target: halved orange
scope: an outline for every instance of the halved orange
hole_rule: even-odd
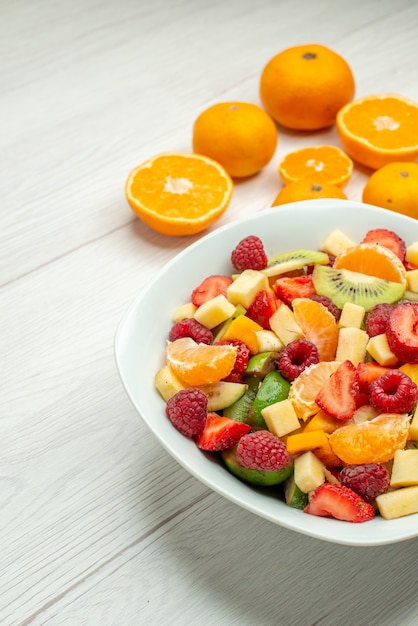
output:
[[[353,169],[353,160],[339,148],[335,146],[323,145],[325,146],[315,146],[303,148],[287,154],[279,164],[278,170],[284,184],[301,180],[314,179],[316,182],[321,181],[331,185],[343,186],[350,179]]]
[[[297,322],[302,329],[306,339],[311,342],[317,347],[321,361],[332,361],[335,357],[338,341],[339,329],[334,315],[321,303],[309,298],[295,298],[292,302],[292,306]]]
[[[177,377],[188,385],[193,386],[199,386],[218,382],[229,374],[234,367],[237,351],[237,347],[231,344],[211,345],[197,343],[189,337],[185,337],[175,340],[167,345],[166,354],[166,360],[167,364],[174,372]]]
[[[391,162],[398,161],[414,161],[418,155],[418,103],[402,96],[395,94],[381,94],[368,96],[351,102],[342,107],[337,114],[336,125],[340,140],[347,153],[356,161],[372,169],[377,169]]]
[[[202,155],[183,153],[166,153],[155,156],[132,170],[127,178],[125,189],[127,200],[134,213],[144,222],[156,231],[169,236],[180,236],[196,234],[207,228],[217,220],[227,208],[233,192],[233,182],[226,170],[217,162]]]
[[[339,269],[344,269],[384,279],[393,282],[400,283],[406,286],[406,271],[404,265],[397,255],[387,248],[376,243],[361,243],[347,249],[335,258],[334,264],[334,268]]]
[[[340,361],[322,361],[307,368],[293,381],[288,396],[299,419],[305,421],[311,416],[316,414],[320,409],[315,400],[320,390],[328,379],[337,369],[340,365]]]

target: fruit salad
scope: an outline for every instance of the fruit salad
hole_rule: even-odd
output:
[[[208,454],[218,455],[226,470],[244,482],[271,490],[289,506],[300,509],[302,514],[330,517],[347,522],[366,522],[378,515],[387,520],[418,513],[418,242],[406,242],[394,232],[379,227],[365,233],[361,241],[354,242],[338,229],[331,230],[318,249],[289,250],[268,258],[261,238],[250,234],[236,244],[230,254],[231,275],[208,275],[191,291],[189,301],[178,304],[167,332],[165,365],[155,374],[155,387],[166,403],[165,412],[174,428]]]

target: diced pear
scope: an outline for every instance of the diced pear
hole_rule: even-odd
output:
[[[238,383],[226,381],[221,381],[219,382],[199,387],[208,397],[208,411],[218,411],[228,407],[241,398],[247,389],[247,385],[243,383]]]
[[[259,352],[279,352],[284,346],[284,345],[276,334],[272,330],[262,329],[264,330],[257,331],[256,334],[258,341],[259,348]]]
[[[333,256],[337,256],[343,252],[347,249],[355,245],[355,243],[339,229],[333,229],[327,236],[320,246],[321,250]]]
[[[340,328],[335,359],[342,362],[348,359],[356,366],[365,360],[366,354],[366,350],[369,340],[369,335],[362,329],[354,327]]]
[[[179,391],[186,388],[186,387],[177,377],[171,368],[167,365],[165,365],[157,372],[154,378],[154,384],[157,390],[166,402],[174,395]]]
[[[405,449],[396,451],[394,456],[390,484],[392,488],[406,487],[414,485],[418,485],[418,449]]]
[[[259,291],[266,290],[269,288],[269,284],[268,277],[263,273],[255,270],[247,269],[240,274],[227,289],[227,299],[236,306],[240,304],[247,309],[248,309]]]
[[[281,437],[300,428],[300,423],[292,403],[289,399],[284,399],[268,406],[261,410],[262,417],[266,423],[269,430],[271,432],[278,437]]]
[[[234,314],[236,307],[222,294],[220,294],[215,297],[203,303],[196,311],[194,315],[195,319],[208,328],[211,329],[220,324],[229,318]]]
[[[380,365],[389,367],[394,366],[398,363],[398,359],[394,353],[390,349],[388,343],[387,338],[385,333],[371,337],[368,341],[366,350],[373,359]]]
[[[304,334],[300,326],[297,324],[295,316],[290,307],[283,303],[282,303],[270,318],[270,327],[276,334],[284,345],[286,345],[292,341],[297,339],[304,338]]]
[[[416,270],[410,270],[406,272],[406,286],[407,290],[409,290],[417,294],[418,290],[418,269],[414,269]]]
[[[409,430],[408,439],[415,441],[418,440],[418,406],[417,406],[413,415],[412,420],[410,424]]]
[[[406,261],[414,265],[418,265],[418,241],[416,241],[412,243],[406,248],[406,255],[405,257]]]
[[[312,491],[321,485],[325,480],[325,467],[321,461],[317,458],[313,452],[308,451],[295,458],[294,465],[294,474],[295,482],[299,489],[305,493]]]
[[[360,424],[364,422],[369,421],[373,419],[379,415],[379,412],[375,408],[368,404],[366,404],[356,409],[353,415],[352,420],[354,424]]]
[[[387,492],[376,497],[376,502],[381,516],[385,519],[393,519],[413,514],[418,512],[418,485],[413,485],[415,486],[406,487]]]
[[[196,313],[197,307],[191,302],[189,302],[179,306],[174,312],[172,319],[175,324],[185,318],[190,318],[194,317],[195,311]]]
[[[347,327],[352,327],[360,329],[362,325],[365,314],[365,310],[363,306],[355,304],[356,303],[346,302],[343,307],[338,325],[340,328]]]

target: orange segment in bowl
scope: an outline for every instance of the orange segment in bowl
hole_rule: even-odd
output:
[[[184,337],[168,344],[166,352],[166,359],[167,363],[178,377],[188,385],[193,386],[197,386],[214,383],[218,382],[229,374],[234,367],[237,351],[237,347],[232,345],[214,345],[198,344],[192,339],[188,337]]]
[[[315,400],[320,390],[331,375],[336,371],[340,364],[338,361],[323,361],[310,366],[304,370],[292,384],[288,396],[298,417],[305,421],[311,416],[316,414],[320,409]]]
[[[404,265],[397,256],[392,251],[385,247],[378,244],[370,243],[361,243],[347,249],[335,258],[334,265],[334,269],[345,269],[390,281],[406,285],[406,271]]]
[[[292,306],[297,322],[301,328],[307,340],[311,342],[317,347],[321,361],[330,361],[334,359],[337,347],[339,330],[335,317],[325,306],[318,302],[309,298],[295,298],[292,302]]]
[[[353,163],[350,157],[347,155],[338,147],[325,145],[326,146],[314,146],[303,148],[287,154],[280,163],[278,169],[280,176],[285,184],[303,179],[313,179],[317,182],[320,181],[332,185],[343,186],[350,179],[353,169]]]

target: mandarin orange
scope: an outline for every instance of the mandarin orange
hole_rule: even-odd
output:
[[[362,197],[363,202],[374,205],[417,219],[418,217],[418,163],[412,162],[394,162],[386,165],[374,172],[368,180],[363,190]]]
[[[301,328],[307,340],[311,342],[317,347],[321,361],[332,361],[335,357],[338,341],[339,330],[338,325],[334,316],[325,306],[318,302],[309,298],[295,298],[292,302],[292,306],[297,322]]]
[[[399,283],[406,285],[406,271],[402,262],[396,254],[387,248],[376,243],[361,243],[347,249],[335,258],[333,267],[336,269],[346,269],[351,271],[373,276],[389,281]]]
[[[321,181],[316,182],[302,179],[302,180],[289,183],[284,186],[273,201],[272,206],[276,206],[297,201],[324,198],[348,199],[346,195],[338,186],[320,182]]]
[[[318,363],[310,366],[303,371],[293,382],[288,396],[299,419],[305,421],[310,417],[318,413],[320,409],[315,400],[319,392],[328,378],[335,372],[340,365],[340,361],[321,361]]]
[[[337,147],[324,145],[325,146],[315,146],[303,148],[287,154],[280,163],[278,168],[280,176],[285,184],[303,179],[315,180],[317,182],[321,181],[330,185],[342,186],[347,183],[352,174],[353,168],[353,163],[350,157]]]
[[[189,337],[186,337],[175,340],[167,345],[166,354],[167,365],[172,369],[177,377],[188,385],[193,386],[199,386],[218,382],[229,374],[234,366],[237,353],[237,347],[231,344],[215,345],[199,344]]]

